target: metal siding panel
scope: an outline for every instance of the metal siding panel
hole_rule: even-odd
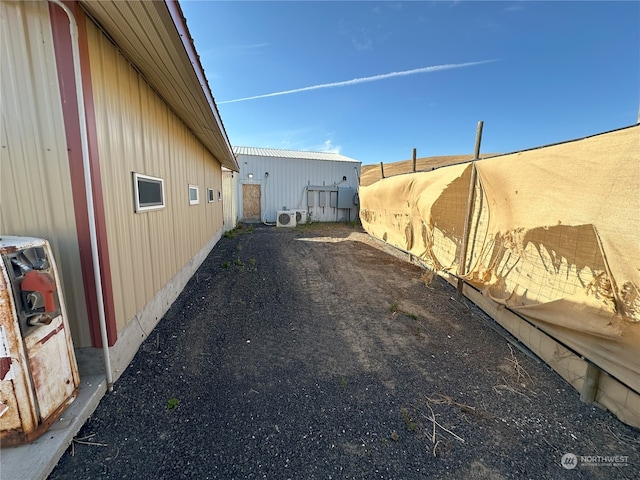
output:
[[[145,78],[201,140],[219,158],[230,168],[236,168],[227,144],[226,136],[222,131],[213,129],[218,125],[203,89],[209,87],[200,84],[179,33],[168,9],[164,2],[135,2],[87,1],[82,4],[101,24],[132,63],[143,73]]]
[[[204,190],[201,194],[205,207],[205,212],[207,224],[207,230],[204,232],[206,237],[210,231],[217,231],[217,226],[223,225],[224,221],[223,206],[223,202],[218,199],[218,192],[222,193],[223,188],[222,183],[222,171],[221,167],[216,167],[216,162],[209,159],[206,150],[203,150],[203,154],[205,171],[205,177]],[[209,204],[207,196],[207,188],[213,189],[214,201]]]
[[[0,31],[3,65],[0,71],[1,78],[2,120],[0,199],[0,232],[47,238],[51,243],[54,255],[60,267],[60,275],[69,314],[70,326],[76,346],[89,346],[90,340],[75,223],[66,141],[47,2],[0,2],[2,27]]]
[[[94,25],[89,25],[91,63],[96,109],[96,117],[105,200],[115,305],[118,330],[122,330],[144,307],[222,227],[222,206],[207,208],[206,195],[207,177],[220,186],[220,165],[196,138]],[[138,213],[133,212],[132,171],[163,178],[166,204],[164,209]],[[188,200],[188,184],[199,186],[200,204],[191,206]],[[210,210],[216,208],[221,212],[210,215]]]
[[[307,203],[310,198],[317,205],[311,209],[311,219],[315,221],[332,221],[350,218],[348,212],[338,211],[328,205],[330,198],[326,199],[327,204],[323,209],[318,204],[320,197],[319,192],[312,192],[307,196],[304,189],[308,185],[324,185],[332,187],[338,184],[342,186],[351,186],[357,189],[358,181],[354,168],[359,171],[360,162],[295,158],[247,155],[240,153],[238,158],[240,167],[239,181],[247,183],[260,183],[263,187],[263,216],[269,222],[275,222],[276,211],[286,209],[307,209]],[[245,147],[233,147],[239,152],[248,151]],[[254,178],[250,181],[247,176],[253,172]],[[347,182],[342,182],[343,175],[347,177]],[[242,205],[242,198],[239,194],[238,201]],[[265,177],[265,171],[270,174]]]
[[[131,188],[132,184],[131,171],[148,174],[154,173],[145,170],[139,157],[131,154],[131,141],[127,139],[133,129],[129,115],[125,115],[123,103],[131,102],[131,82],[126,74],[128,65],[122,61],[118,61],[117,51],[104,43],[101,33],[91,24],[87,23],[87,30],[92,74],[95,110],[102,178],[108,241],[110,246],[110,266],[112,272],[115,316],[117,321],[117,327],[120,331],[129,310],[136,312],[134,299],[142,294],[139,290],[140,280],[135,276],[139,269],[128,272],[132,261],[140,256],[139,247],[142,240],[142,231],[130,225],[133,213]],[[128,248],[122,248],[123,244],[128,244]],[[127,163],[130,168],[122,169]]]
[[[224,218],[224,230],[227,231],[236,227],[237,218],[236,203],[236,194],[235,190],[236,186],[235,181],[235,174],[230,171],[223,171],[222,176],[223,212]]]

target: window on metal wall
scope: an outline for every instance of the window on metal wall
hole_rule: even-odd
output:
[[[215,198],[215,194],[213,189],[212,188],[208,188],[207,191],[207,199],[208,203],[214,202]]]
[[[200,203],[199,196],[199,187],[193,185],[189,185],[189,204],[192,205],[198,204]]]
[[[152,210],[161,209],[165,207],[164,180],[160,178],[140,174],[133,172],[134,203],[134,208],[136,212],[140,212]]]

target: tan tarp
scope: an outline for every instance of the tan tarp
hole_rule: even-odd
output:
[[[504,304],[636,392],[640,389],[640,125],[583,139],[425,172],[393,176],[360,188],[361,218],[366,232],[418,257],[430,267],[462,277],[495,301]],[[470,186],[473,175],[477,178],[469,217],[467,250],[462,269],[460,259],[467,216]]]

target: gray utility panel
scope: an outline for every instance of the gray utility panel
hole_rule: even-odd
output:
[[[318,191],[318,207],[324,207],[328,206],[333,208],[346,209],[350,209],[357,205],[355,201],[356,193],[354,187],[320,186],[307,186],[307,206],[312,207],[317,206],[314,204],[316,196],[314,192]]]

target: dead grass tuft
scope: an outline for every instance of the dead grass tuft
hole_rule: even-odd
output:
[[[534,383],[531,377],[521,364],[515,355],[513,349],[509,343],[507,345],[510,351],[510,356],[504,358],[513,368],[513,373],[510,374],[509,377],[515,377],[515,382],[522,385],[523,387],[527,387],[525,382]]]
[[[71,447],[71,455],[75,457],[75,444],[78,444],[94,446],[109,446],[105,443],[101,443],[88,440],[92,438],[96,435],[95,433],[84,437],[79,438],[75,438],[72,440]]]
[[[496,394],[501,394],[505,391],[517,394],[528,400],[530,402],[532,401],[529,395],[525,394],[522,390],[528,390],[527,386],[534,383],[532,378],[519,361],[515,354],[511,345],[507,344],[510,352],[509,356],[505,357],[504,359],[507,363],[508,368],[506,370],[508,374],[506,377],[502,377],[503,383],[498,384],[493,386],[493,389]],[[529,390],[532,394],[535,398],[535,393]]]

